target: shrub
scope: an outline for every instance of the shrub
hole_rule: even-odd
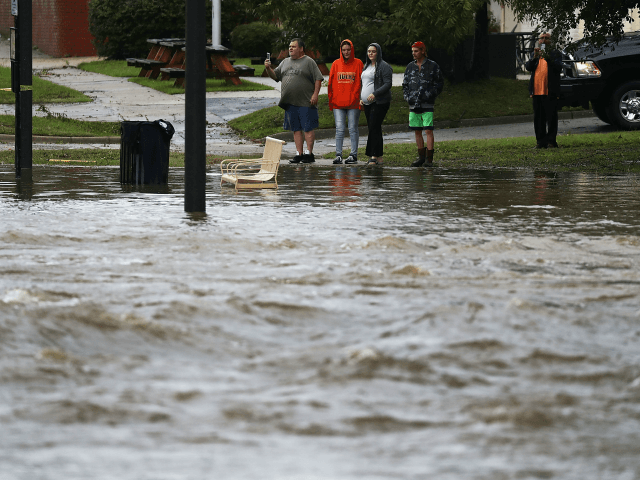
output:
[[[234,28],[231,34],[231,42],[232,48],[237,56],[248,57],[262,57],[268,52],[273,52],[278,49],[281,42],[282,32],[276,25],[260,22],[254,22],[252,23],[239,25]]]
[[[94,38],[93,42],[99,55],[115,59],[120,58],[146,56],[150,48],[146,41],[149,38],[183,38],[185,34],[185,0],[91,0],[89,6],[89,29]],[[211,32],[211,16],[208,15],[208,31]],[[209,13],[211,10],[211,0],[207,1]]]

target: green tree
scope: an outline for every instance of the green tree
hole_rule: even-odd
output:
[[[340,40],[345,38],[345,32],[351,35],[362,28],[361,20],[366,17],[361,8],[361,0],[268,0],[263,2],[256,0],[253,5],[259,17],[263,19],[276,18],[282,24],[284,35],[281,47],[285,49],[291,38],[298,37],[303,38],[308,48],[318,49],[324,55],[337,51]]]
[[[89,29],[94,38],[93,42],[99,55],[111,58],[118,58],[146,56],[149,51],[148,38],[185,38],[185,0],[91,0],[89,4]],[[251,8],[247,8],[246,0],[223,0],[222,4],[221,33],[223,45],[230,46],[230,33],[236,25],[255,20]],[[204,0],[208,14],[206,20],[207,36],[210,37],[212,19],[210,14],[212,7],[212,0]]]
[[[252,22],[252,23],[237,25],[231,33],[231,46],[236,55],[240,56],[257,57],[263,56],[266,52],[270,52],[274,51],[273,46],[279,47],[281,43],[282,31],[276,26],[272,24],[266,24],[262,22]]]
[[[476,36],[476,46],[481,44],[482,36],[488,33],[486,0],[416,0],[409,2],[401,0],[287,0],[249,0],[260,19],[276,18],[281,22],[284,32],[284,42],[288,42],[290,38],[298,36],[304,39],[308,47],[317,49],[324,55],[332,56],[338,54],[338,45],[343,38],[351,38],[356,44],[356,54],[363,58],[364,47],[372,42],[381,43],[386,59],[394,59],[396,52],[402,52],[402,59],[407,60],[411,58],[409,48],[412,43],[419,39],[425,42],[429,49],[438,48],[453,54],[460,44],[471,36]],[[473,71],[480,76],[484,75],[480,69],[471,69],[472,63],[459,62],[459,69],[465,64],[467,72]],[[483,53],[483,48],[474,48],[475,55]],[[463,73],[460,78],[469,78]]]
[[[185,13],[185,0],[91,0],[89,7],[89,29],[94,38],[93,42],[99,55],[111,58],[124,58],[128,56],[146,56],[149,50],[146,40],[152,38],[184,37]]]
[[[583,22],[583,29],[584,40],[595,46],[600,46],[607,42],[607,37],[619,40],[623,34],[623,24],[625,20],[631,22],[630,10],[640,7],[640,2],[636,0],[565,0],[554,2],[550,2],[543,0],[505,0],[505,4],[513,9],[519,22],[525,20],[540,23],[539,31],[551,31],[556,39],[562,43],[567,43],[570,30],[577,28]]]
[[[435,48],[441,49],[453,55],[453,64],[451,70],[444,73],[454,82],[487,78],[489,74],[486,68],[488,51],[486,45],[486,38],[489,32],[489,20],[486,0],[415,0],[411,3],[400,0],[392,0],[391,8],[393,12],[389,17],[387,28],[390,38],[397,42],[404,40],[410,42],[420,39],[425,42],[430,49]],[[464,45],[471,37],[472,53],[468,61]]]

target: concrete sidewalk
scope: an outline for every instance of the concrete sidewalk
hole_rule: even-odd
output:
[[[97,57],[51,58],[35,50],[33,57],[33,70],[46,80],[75,89],[92,98],[93,102],[78,104],[46,104],[46,110],[50,112],[81,120],[124,121],[141,121],[163,119],[171,122],[176,131],[171,142],[171,150],[184,152],[185,132],[185,94],[170,95],[130,82],[125,78],[116,78],[84,71],[76,68],[80,63],[98,60]],[[206,153],[228,157],[262,153],[263,146],[240,138],[226,124],[233,118],[277,104],[280,97],[279,83],[264,77],[250,77],[251,81],[271,86],[274,90],[247,92],[210,92],[206,93],[207,142]],[[500,138],[533,135],[532,115],[489,119],[464,120],[453,128],[443,123],[437,125],[436,141],[477,138]],[[84,139],[55,139],[34,136],[34,149],[91,148],[119,148],[119,137]],[[589,112],[580,112],[576,114],[561,114],[560,133],[584,133],[588,131],[600,131],[608,127]],[[335,130],[316,130],[315,158],[335,151]],[[414,136],[405,125],[385,127],[385,143],[413,143]],[[295,149],[290,132],[276,135],[288,141],[283,150],[283,161],[294,156]],[[0,39],[0,66],[10,66],[8,41]],[[0,136],[0,148],[12,149],[14,144],[13,136]],[[0,105],[0,113],[14,115],[15,105]],[[366,128],[362,128],[359,146],[366,145]],[[344,138],[344,157],[349,153],[350,139]],[[401,85],[402,74],[394,74],[393,85]],[[34,105],[33,115],[46,115],[47,112],[38,111],[39,105]],[[332,163],[324,159],[317,163]],[[326,86],[320,92],[326,94]]]

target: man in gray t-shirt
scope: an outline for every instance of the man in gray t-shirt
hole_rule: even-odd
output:
[[[315,61],[304,54],[304,42],[300,39],[293,39],[289,46],[289,57],[282,61],[274,71],[268,58],[265,62],[265,68],[267,73],[273,80],[282,82],[279,106],[285,110],[284,129],[293,131],[296,148],[296,156],[289,163],[313,163],[315,160],[312,152],[315,139],[314,129],[319,126],[317,107],[318,97],[323,77]],[[307,153],[303,149],[305,139],[307,144]]]

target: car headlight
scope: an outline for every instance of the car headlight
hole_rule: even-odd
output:
[[[601,71],[594,62],[590,61],[586,61],[584,62],[577,62],[573,63],[572,70],[574,77],[583,78],[592,78],[601,76]]]

